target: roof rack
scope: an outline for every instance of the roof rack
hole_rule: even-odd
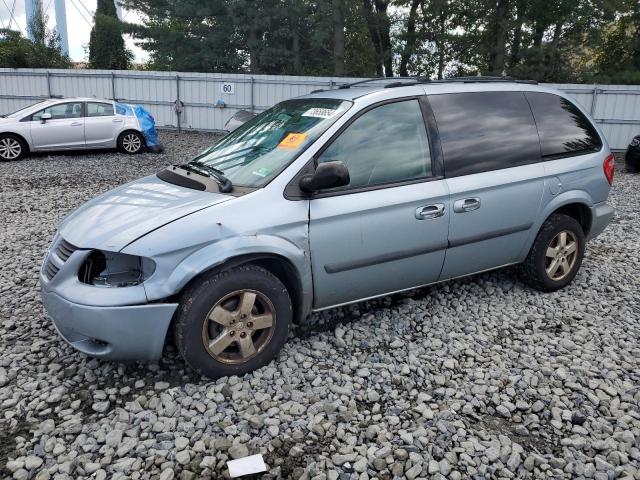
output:
[[[408,77],[377,77],[346,84],[340,85],[338,89],[345,89],[371,82],[389,81],[393,82],[384,86],[384,88],[393,88],[418,84],[461,83],[482,83],[507,82],[529,84],[538,84],[537,80],[521,80],[506,76],[466,76],[456,77],[434,80],[424,77],[415,76],[413,77]]]
[[[509,76],[463,76],[457,77],[448,78],[440,80],[425,80],[425,83],[446,83],[450,82],[471,83],[480,83],[503,82],[521,83],[532,84],[538,84],[537,80],[523,80],[515,79]]]
[[[346,89],[359,85],[372,82],[389,81],[397,82],[400,80],[412,80],[417,81],[418,77],[414,77],[399,76],[395,77],[375,77],[346,84],[341,85],[337,88],[342,89]]]

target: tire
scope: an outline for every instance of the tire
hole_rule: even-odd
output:
[[[22,159],[28,154],[28,146],[22,138],[13,134],[0,134],[0,161],[13,161]]]
[[[197,282],[187,288],[181,299],[174,325],[175,342],[178,350],[188,365],[203,375],[212,378],[234,375],[241,375],[266,365],[275,357],[285,343],[293,315],[290,297],[286,288],[278,278],[263,268],[248,264],[224,271],[206,274]],[[263,327],[269,323],[269,313],[272,318],[271,327]],[[204,345],[213,345],[212,350]],[[263,328],[257,327],[258,322]]]
[[[138,132],[131,130],[122,133],[118,138],[117,145],[118,149],[121,153],[133,155],[141,152],[144,148],[145,144],[143,136]]]
[[[574,218],[564,214],[552,214],[543,224],[529,253],[523,264],[523,280],[532,287],[543,292],[551,292],[562,288],[569,284],[575,277],[582,263],[585,247],[585,235],[581,225]],[[562,246],[562,236],[564,232],[565,246]],[[575,249],[570,253],[572,244],[575,244]]]

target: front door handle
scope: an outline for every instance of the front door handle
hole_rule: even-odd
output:
[[[419,220],[431,219],[443,216],[445,212],[445,204],[433,204],[425,206],[418,207],[415,212],[415,218]]]
[[[479,209],[481,205],[480,199],[476,197],[468,198],[455,201],[453,206],[454,212],[459,213],[469,212],[475,210]]]
[[[69,125],[72,126],[81,126],[82,124],[82,122],[73,122]]]

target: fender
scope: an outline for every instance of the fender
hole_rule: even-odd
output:
[[[592,197],[586,191],[580,190],[569,190],[559,194],[546,204],[531,228],[529,236],[526,241],[524,246],[519,255],[517,261],[519,262],[524,260],[528,254],[542,225],[553,212],[566,205],[574,203],[579,203],[591,208],[594,204]]]
[[[287,239],[275,235],[263,234],[255,234],[236,237],[230,237],[208,244],[186,256],[173,270],[167,279],[159,283],[151,281],[145,283],[146,294],[149,301],[164,299],[178,293],[195,277],[207,271],[224,264],[238,257],[253,256],[258,258],[262,256],[279,257],[288,261],[295,269],[301,282],[302,292],[302,319],[310,312],[313,299],[313,287],[311,273],[310,259],[305,253],[304,249]],[[306,238],[301,240],[306,243]]]

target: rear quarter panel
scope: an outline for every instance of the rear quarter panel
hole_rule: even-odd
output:
[[[580,203],[590,208],[599,203],[605,202],[610,190],[610,186],[604,174],[603,163],[610,151],[606,145],[598,152],[554,160],[550,160],[542,163],[545,170],[545,182],[540,211],[539,215],[524,248],[520,253],[520,260],[524,260],[530,249],[543,223],[553,212],[566,205],[573,203]]]

